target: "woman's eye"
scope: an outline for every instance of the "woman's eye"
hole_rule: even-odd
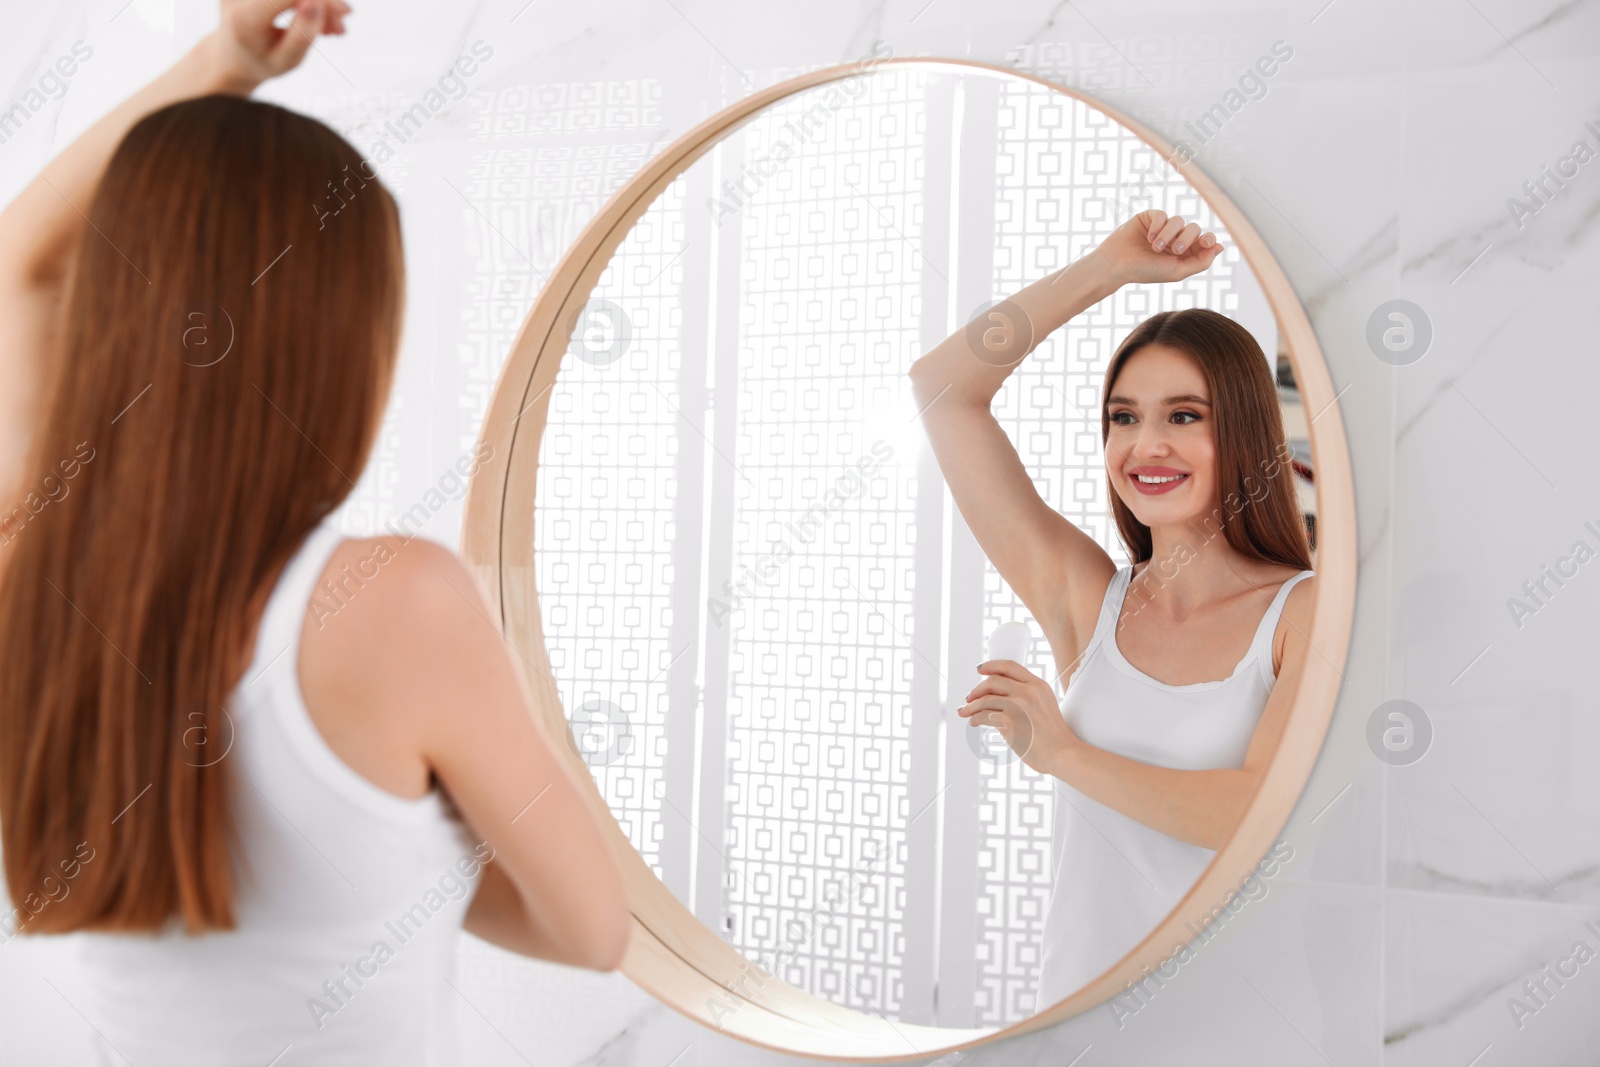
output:
[[[1110,415],[1110,423],[1125,425],[1124,416],[1132,419],[1132,413],[1127,411],[1120,411]]]
[[[1184,417],[1187,419],[1197,420],[1201,417],[1197,413],[1184,410],[1173,412],[1173,418]],[[1182,424],[1188,424],[1187,422]]]

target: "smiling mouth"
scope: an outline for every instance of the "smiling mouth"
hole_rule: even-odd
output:
[[[1135,475],[1134,480],[1142,484],[1149,485],[1155,485],[1166,484],[1176,482],[1188,477],[1190,475],[1186,473],[1184,474],[1165,476],[1159,476]]]

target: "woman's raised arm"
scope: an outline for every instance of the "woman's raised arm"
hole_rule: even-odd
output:
[[[1005,432],[989,410],[993,399],[1012,370],[1049,334],[1128,283],[1175,281],[1207,268],[1221,249],[1214,236],[1179,218],[1148,210],[1133,217],[1091,252],[1065,268],[1031,284],[959,330],[913,363],[909,373],[925,429],[955,503],[989,560],[1041,624],[1053,628],[1072,619],[1091,618],[1114,567],[1106,551],[1042,499]]]
[[[0,212],[0,492],[0,508],[10,508],[38,414],[37,407],[55,320],[74,255],[88,225],[86,214],[110,157],[130,127],[147,114],[180,100],[221,92],[249,94],[263,81],[297,67],[319,33],[343,33],[342,17],[351,9],[341,0],[300,0],[290,27],[277,29],[272,20],[286,6],[279,0],[223,0],[219,29],[203,38],[175,64],[91,126],[61,152]]]

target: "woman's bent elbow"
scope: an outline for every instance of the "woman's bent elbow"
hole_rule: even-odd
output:
[[[624,908],[604,932],[594,938],[589,957],[584,964],[585,968],[600,972],[612,972],[620,967],[625,957],[631,936],[632,924],[631,914]]]
[[[923,387],[922,379],[926,377],[927,371],[922,358],[912,363],[906,372],[906,378],[911,382],[914,393],[919,393]]]

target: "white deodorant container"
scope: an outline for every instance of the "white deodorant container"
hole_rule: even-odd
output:
[[[1027,668],[1032,636],[1029,626],[1022,622],[1006,622],[996,627],[988,639],[987,660],[1012,660]]]

